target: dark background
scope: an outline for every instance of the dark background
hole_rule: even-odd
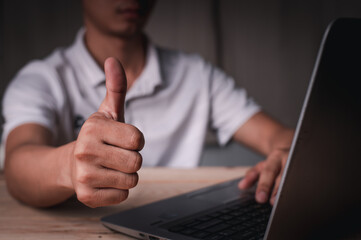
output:
[[[361,17],[361,0],[193,0],[159,0],[155,8],[146,30],[152,41],[162,46],[198,53],[234,77],[238,85],[246,88],[251,96],[270,114],[289,126],[295,127],[323,33],[330,21],[339,17]],[[2,95],[8,83],[22,66],[32,59],[45,57],[57,47],[71,45],[77,31],[82,26],[81,0],[0,0],[0,95]],[[207,165],[247,165],[259,160],[261,157],[232,143],[220,150],[210,134],[202,162]]]

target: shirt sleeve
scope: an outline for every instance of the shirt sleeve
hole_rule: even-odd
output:
[[[32,62],[22,69],[16,77],[12,80],[5,93],[3,100],[3,116],[5,120],[3,128],[2,142],[5,143],[9,133],[15,128],[23,124],[30,123],[35,123],[43,126],[49,129],[53,134],[54,139],[56,132],[54,128],[56,119],[56,104],[50,81],[51,77],[47,73],[47,66],[39,62]]]
[[[261,110],[260,106],[251,98],[248,97],[245,89],[237,87],[235,84],[234,79],[228,76],[223,72],[217,68],[212,67],[210,82],[211,113],[211,127],[216,130],[218,141],[221,145],[225,145],[242,125],[255,114]]]

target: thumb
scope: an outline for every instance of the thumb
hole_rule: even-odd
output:
[[[105,59],[104,68],[106,80],[106,94],[105,98],[97,111],[104,113],[107,117],[117,121],[124,122],[124,107],[125,99],[127,88],[127,81],[126,76],[124,70],[122,66],[118,60],[112,57]]]

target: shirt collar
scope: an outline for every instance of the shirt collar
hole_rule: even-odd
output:
[[[140,97],[154,93],[155,89],[162,84],[163,80],[162,81],[159,59],[158,52],[156,46],[152,42],[148,40],[147,49],[146,60],[144,68],[141,74],[136,80],[133,85],[128,91],[126,99],[128,100],[134,98]]]
[[[144,68],[142,72],[128,92],[126,99],[129,99],[151,94],[154,92],[156,87],[162,85],[162,80],[159,59],[158,52],[156,46],[148,39],[147,48],[146,60]],[[83,28],[79,30],[79,31],[76,37],[75,45],[75,49],[77,49],[79,57],[81,61],[80,65],[82,66],[83,70],[92,86],[96,87],[105,82],[105,75],[103,69],[101,69],[89,52],[85,44],[84,39],[85,29]]]
[[[91,85],[95,87],[104,82],[105,80],[105,76],[104,72],[96,62],[93,57],[92,57],[85,44],[84,38],[85,30],[86,29],[82,28],[78,31],[75,42],[75,48],[77,52],[78,57],[79,57],[81,62],[79,63],[87,78],[87,81],[89,81]]]

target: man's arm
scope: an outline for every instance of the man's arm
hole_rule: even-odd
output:
[[[43,126],[36,124],[24,124],[14,129],[8,136],[6,147],[5,173],[8,190],[15,198],[30,205],[42,207],[54,205],[59,203],[65,200],[75,193],[70,178],[70,160],[72,156],[74,146],[74,142],[68,144],[57,148],[51,146],[51,132]]]
[[[267,156],[266,160],[259,163],[249,170],[246,174],[244,179],[240,182],[239,186],[242,190],[251,187],[258,179],[258,184],[256,192],[256,200],[261,203],[265,203],[269,198],[272,205],[274,202],[275,198],[287,158],[294,134],[293,130],[285,127],[269,116],[262,112],[256,114],[241,127],[236,132],[233,137],[235,140],[246,145],[251,148]]]
[[[137,172],[141,166],[142,158],[138,151],[144,146],[144,138],[141,132],[133,126],[124,123],[124,106],[125,94],[127,89],[125,73],[118,61],[114,59],[108,59],[105,63],[107,94],[98,111],[88,118],[82,127],[77,140],[60,147],[54,147],[50,145],[52,136],[49,130],[37,124],[24,124],[11,131],[7,139],[6,148],[5,171],[6,180],[9,192],[17,199],[33,206],[45,207],[60,203],[75,193],[80,201],[91,207],[104,206],[119,203],[127,198],[128,190],[136,185],[138,180]]]

